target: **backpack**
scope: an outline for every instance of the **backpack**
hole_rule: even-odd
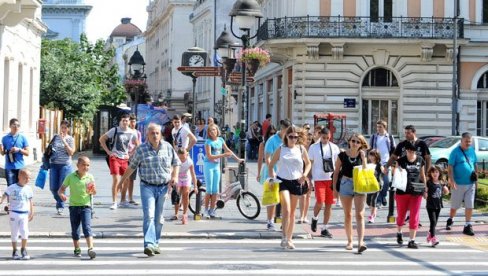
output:
[[[390,156],[394,151],[395,149],[394,143],[394,139],[393,137],[389,132],[387,138],[388,139],[388,143],[387,144]],[[373,134],[370,141],[370,144],[373,149],[375,149],[377,148],[376,144],[377,134]]]

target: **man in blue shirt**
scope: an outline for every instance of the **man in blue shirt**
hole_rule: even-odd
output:
[[[463,201],[465,205],[465,220],[466,222],[463,231],[464,234],[472,236],[474,235],[472,227],[471,220],[474,204],[475,194],[477,183],[476,184],[477,159],[475,151],[472,146],[472,135],[467,132],[462,134],[460,146],[455,148],[450,154],[448,164],[448,169],[449,185],[451,189],[451,205],[450,214],[446,226],[446,230],[451,230],[453,223],[453,219],[456,214],[457,209],[459,209]]]
[[[7,186],[18,182],[18,175],[20,170],[25,166],[23,157],[29,155],[29,147],[27,139],[24,135],[20,134],[20,124],[18,120],[13,118],[9,121],[9,125],[11,130],[7,135],[2,138],[2,142],[0,146],[0,150],[1,154],[6,156],[5,167]]]

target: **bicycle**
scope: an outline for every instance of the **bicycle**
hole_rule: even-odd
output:
[[[240,213],[247,219],[252,220],[258,217],[261,209],[260,202],[256,195],[246,189],[245,168],[245,164],[241,163],[239,166],[239,174],[232,170],[237,181],[230,183],[222,193],[218,194],[219,198],[216,205],[217,209],[222,209],[225,207],[225,203],[230,200],[236,200],[237,207]],[[189,195],[189,210],[195,215],[196,203],[196,195],[194,190],[192,190]],[[201,195],[201,206],[200,210],[203,210],[203,204],[206,191],[206,187],[199,185],[198,190]]]

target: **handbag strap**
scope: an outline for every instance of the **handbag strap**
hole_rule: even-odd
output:
[[[462,148],[459,146],[460,151],[462,152],[466,160],[470,166],[471,167],[473,167],[470,161]]]
[[[325,158],[322,147],[322,143],[320,142],[319,141],[320,145],[320,149],[322,158],[324,160]],[[331,160],[332,158],[333,153],[332,155],[332,149],[330,143],[330,142],[328,143],[331,155]]]

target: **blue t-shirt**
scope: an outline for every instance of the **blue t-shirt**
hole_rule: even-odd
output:
[[[19,133],[17,135],[13,135],[9,133],[3,137],[2,140],[3,149],[8,152],[12,147],[16,147],[22,149],[29,146],[27,140],[25,136]],[[16,162],[11,163],[9,159],[9,155],[5,153],[5,169],[22,169],[24,166],[24,161],[23,154],[20,151],[13,153]]]
[[[463,153],[460,146],[458,146],[450,154],[448,163],[453,169],[454,179],[457,185],[470,185],[474,183],[470,179],[471,173],[475,170],[476,162],[477,164],[477,159],[475,151],[473,147],[471,147]],[[469,163],[467,162],[466,157],[469,159]]]
[[[208,145],[210,146],[212,155],[217,155],[222,154],[223,150],[223,146],[225,142],[222,137],[218,137],[216,140],[206,139],[205,144],[205,146]],[[204,162],[219,162],[220,160],[220,159],[216,161],[210,161],[207,156],[208,155],[205,155]]]
[[[272,159],[272,157],[275,152],[282,144],[282,140],[279,134],[280,133],[276,133],[267,140],[266,142],[264,152],[265,150],[265,155],[270,155],[270,159]],[[276,173],[277,170],[277,165],[275,165],[274,168],[273,168]],[[267,176],[267,170],[265,170],[266,172],[266,178]]]

